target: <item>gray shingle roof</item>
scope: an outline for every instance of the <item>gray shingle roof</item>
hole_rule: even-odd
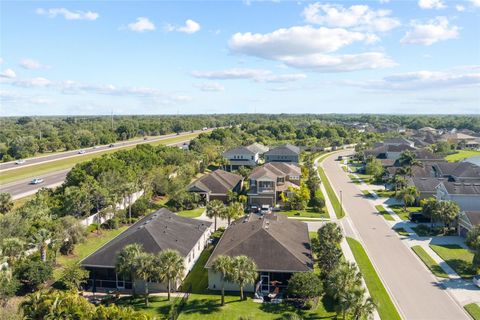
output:
[[[224,156],[231,156],[239,154],[249,154],[253,155],[259,153],[257,154],[262,154],[268,151],[268,147],[264,146],[258,143],[254,143],[247,146],[242,146],[232,149],[229,150],[224,153]]]
[[[415,177],[413,177],[409,179],[409,184],[415,186],[418,190],[419,191],[423,193],[428,192],[435,192],[436,188],[441,182],[445,181],[444,179],[440,178]]]
[[[273,162],[271,163],[267,163],[262,166],[255,168],[251,173],[248,178],[254,180],[258,178],[263,176],[267,176],[275,180],[277,177],[290,176],[301,176],[301,170],[299,166],[291,163],[277,162]]]
[[[273,214],[269,214],[262,218],[257,215],[253,214],[246,218],[242,218],[237,220],[228,227],[214,250],[205,267],[210,268],[218,255],[225,255],[233,257],[240,255],[246,255],[255,261],[259,270],[292,271],[311,271],[313,268],[313,262],[312,258],[307,224],[303,222],[289,219],[284,216]]]
[[[413,142],[405,138],[388,138],[390,139],[385,139],[384,142],[386,144],[410,144]]]
[[[156,212],[144,217],[118,236],[90,255],[81,261],[81,266],[92,266],[115,267],[117,254],[127,245],[135,243],[141,244],[146,252],[153,253],[157,253],[166,249],[172,249],[176,250],[184,257],[189,253],[204,233],[211,226],[211,222],[182,217],[175,214],[164,208]]]
[[[454,163],[444,162],[440,162],[432,165],[434,170],[436,171],[438,175],[447,176],[452,176],[466,178],[480,178],[480,167],[468,162],[458,162]]]
[[[473,226],[480,225],[480,211],[466,211],[465,214],[468,219]]]
[[[187,190],[191,191],[196,189],[216,194],[226,194],[228,191],[233,189],[243,178],[241,175],[236,174],[219,169],[214,171],[201,177],[192,183],[187,187]]]
[[[403,152],[408,150],[411,151],[417,150],[409,145],[405,144],[401,144],[399,145],[387,145],[386,147],[386,151],[389,152]]]
[[[300,153],[300,148],[296,146],[290,144],[286,144],[271,149],[264,154],[267,155],[299,155]]]
[[[480,179],[479,181],[470,183],[448,182],[443,182],[443,184],[448,192],[449,194],[466,195],[480,195]]]

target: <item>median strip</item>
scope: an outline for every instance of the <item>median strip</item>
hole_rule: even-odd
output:
[[[335,192],[334,191],[322,167],[319,165],[317,165],[317,170],[327,193],[328,198],[329,198],[335,213],[336,217],[339,219],[345,216],[344,210],[343,210]],[[327,154],[323,156],[319,158],[318,157],[317,163],[319,164],[328,156],[332,154]]]

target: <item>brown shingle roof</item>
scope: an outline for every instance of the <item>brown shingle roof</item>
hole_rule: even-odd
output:
[[[223,235],[205,266],[206,268],[210,268],[218,255],[225,255],[233,257],[240,255],[246,255],[255,261],[259,270],[264,270],[292,272],[311,271],[313,268],[313,262],[312,258],[307,224],[300,221],[291,220],[284,216],[273,214],[269,214],[262,218],[252,213],[249,217],[238,219],[228,227]]]
[[[301,176],[301,170],[299,166],[295,164],[290,163],[278,162],[273,162],[271,163],[267,163],[262,166],[255,168],[251,173],[248,178],[254,180],[264,176],[268,176],[272,179],[276,179],[277,177],[292,176]]]
[[[241,175],[235,174],[218,169],[214,171],[201,177],[192,183],[187,187],[187,190],[199,189],[203,191],[212,193],[217,194],[226,194],[228,191],[233,189],[243,178]]]

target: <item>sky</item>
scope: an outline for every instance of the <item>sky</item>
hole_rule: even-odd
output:
[[[0,116],[34,115],[170,114],[257,113],[378,113],[401,114],[480,114],[480,0],[449,1],[445,0],[297,1],[145,1],[0,1]]]

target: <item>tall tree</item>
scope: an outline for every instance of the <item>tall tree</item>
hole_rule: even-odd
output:
[[[225,303],[224,294],[225,282],[227,281],[228,277],[232,272],[232,262],[233,262],[231,257],[222,255],[218,255],[215,259],[213,263],[213,270],[221,275],[221,279],[222,283],[221,288],[221,305],[223,306]]]
[[[226,209],[225,210],[225,205],[219,200],[214,199],[216,200],[209,201],[206,207],[206,211],[207,217],[212,218],[214,218],[214,231],[216,231],[217,227],[217,219],[218,217],[222,217]]]
[[[244,300],[244,287],[248,284],[253,284],[257,277],[257,267],[254,261],[247,256],[241,255],[242,256],[237,256],[233,258],[232,265],[231,279],[232,279],[234,283],[238,284],[240,288],[240,296],[241,300]]]
[[[155,256],[149,253],[141,253],[136,257],[135,262],[136,274],[138,278],[144,281],[144,292],[145,306],[148,307],[149,305],[149,281],[155,277],[156,273],[155,260]]]
[[[159,277],[159,281],[163,279],[167,281],[167,295],[169,301],[170,298],[172,283],[177,283],[178,280],[181,280],[184,275],[185,271],[185,266],[183,257],[175,250],[168,249],[159,253],[157,257],[157,264],[159,267],[158,273]]]
[[[52,233],[46,229],[41,228],[33,236],[32,240],[32,244],[39,250],[41,256],[41,260],[44,262],[48,261],[47,260],[47,252],[48,244],[51,239],[52,235]]]
[[[11,197],[10,193],[2,192],[0,192],[0,213],[4,214],[8,212],[12,209],[13,205],[12,197]]]
[[[361,286],[362,283],[361,276],[355,264],[351,263],[346,263],[342,263],[329,274],[326,281],[327,291],[334,299],[338,300],[340,293],[350,291],[357,287]]]
[[[134,243],[136,244],[131,244],[126,246],[118,253],[115,267],[117,273],[126,277],[130,277],[132,284],[132,289],[133,295],[136,295],[136,288],[135,284],[136,272],[136,265],[135,263],[138,256],[143,252],[143,248],[140,244]]]
[[[229,204],[229,205],[224,212],[224,216],[227,220],[228,225],[230,225],[231,221],[239,218],[243,216],[244,214],[244,209],[243,205],[239,202],[234,202]]]
[[[459,213],[460,211],[460,207],[455,202],[451,201],[440,201],[436,204],[434,212],[434,217],[439,220],[443,223],[444,227],[448,229],[450,225],[454,220]]]
[[[415,186],[410,186],[402,189],[397,192],[396,197],[398,199],[402,201],[403,201],[404,207],[404,211],[407,212],[407,207],[408,205],[412,205],[416,200],[420,193],[418,190]]]

